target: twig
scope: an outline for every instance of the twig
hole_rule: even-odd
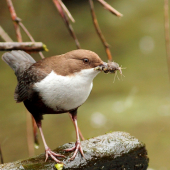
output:
[[[64,4],[61,0],[58,0],[58,1],[65,12],[69,18],[72,22],[76,22],[75,21],[71,14]]]
[[[54,3],[59,12],[59,13],[63,19],[67,27],[67,29],[68,29],[76,44],[76,46],[79,50],[81,48],[80,44],[75,34],[71,24],[69,22],[68,16],[69,17],[67,13],[60,2],[62,1],[60,0],[53,0]],[[84,140],[85,140],[80,130],[79,128],[79,134],[81,139]],[[71,119],[72,121],[72,118]]]
[[[165,22],[165,42],[166,48],[167,62],[169,74],[169,80],[170,78],[170,40],[169,36],[170,38],[169,31],[169,13],[168,0],[164,0],[164,16],[165,20],[164,18]]]
[[[9,42],[13,42],[13,41],[9,36],[0,25],[0,35],[4,41]]]
[[[103,5],[105,9],[109,11],[115,15],[119,17],[123,16],[123,15],[111,6],[109,4],[103,0],[99,0],[97,1],[101,3],[101,5]]]
[[[2,165],[4,163],[3,158],[1,147],[1,144],[0,147],[0,161]]]
[[[19,24],[26,34],[30,39],[32,42],[35,42],[34,38],[32,36],[24,25],[23,23],[19,22]],[[43,60],[45,58],[42,52],[39,52],[39,54]],[[46,47],[46,49],[47,49],[47,48]]]
[[[72,25],[71,25],[67,16],[65,12],[60,4],[58,0],[53,0],[54,3],[59,12],[59,13],[63,19],[67,27],[67,29],[68,29],[76,44],[76,46],[79,50],[81,48],[80,45],[80,44],[74,32]]]
[[[33,40],[34,43],[34,39],[33,38],[25,27],[21,22],[21,21],[17,16],[16,14],[11,0],[6,0],[9,8],[9,10],[11,14],[12,19],[14,22],[14,24],[16,32],[17,38],[19,42],[22,42],[22,39],[19,26],[20,25],[28,36],[29,38]],[[39,53],[42,59],[43,58],[44,58],[43,54],[41,53]],[[28,143],[29,146],[29,141],[27,141]],[[29,152],[31,152],[30,149]]]
[[[22,19],[18,18],[13,5],[11,0],[6,0],[8,5],[9,10],[11,14],[11,17],[14,22],[14,24],[15,28],[18,41],[18,42],[22,42],[22,38],[20,30],[20,27],[18,26],[22,26],[21,27],[30,39],[32,42],[36,42],[35,41],[29,32],[26,28],[21,22],[21,20]],[[39,52],[39,56],[40,55],[42,59],[45,58],[41,52]]]
[[[41,42],[0,42],[0,51],[4,51],[19,50],[23,50],[27,52],[37,52],[46,50],[46,46]]]
[[[98,32],[99,37],[101,40],[105,48],[107,56],[109,61],[112,61],[112,56],[110,51],[109,46],[105,39],[105,38],[102,33],[99,26],[96,16],[94,11],[94,7],[93,0],[89,0],[90,8],[91,8],[91,12],[93,20],[93,23],[95,27],[97,34]]]
[[[29,157],[35,156],[34,155],[34,150],[33,141],[32,137],[33,139],[32,134],[32,129],[30,128],[32,123],[30,119],[30,114],[26,109],[26,121],[27,119],[26,124],[26,128],[27,134],[26,132],[27,136],[27,141],[28,151]]]
[[[12,20],[14,21],[14,25],[15,29],[18,42],[22,42],[22,38],[19,25],[18,24],[18,23],[20,20],[17,16],[14,8],[11,0],[6,0],[7,2],[8,7],[11,15]]]

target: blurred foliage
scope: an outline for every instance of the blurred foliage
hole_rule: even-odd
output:
[[[166,170],[170,169],[169,159],[170,155],[170,104],[170,92],[165,50],[163,7],[163,1],[147,0],[132,1],[108,0],[108,2],[125,16],[121,18],[117,18],[107,11],[96,1],[94,3],[98,20],[102,31],[110,45],[114,60],[125,68],[123,71],[124,77],[119,76],[120,82],[117,78],[113,84],[114,75],[102,73],[95,78],[92,92],[89,98],[84,105],[80,107],[78,114],[78,122],[81,130],[86,138],[96,136],[111,131],[125,131],[129,133],[145,143],[148,150],[150,161],[150,167],[160,170]],[[26,137],[26,116],[23,104],[16,104],[13,98],[13,94],[16,83],[16,79],[11,69],[4,63],[0,60],[0,106],[1,110],[0,115],[0,141],[5,162],[12,161],[28,157]],[[32,0],[27,1],[17,0],[13,0],[17,14],[36,40],[45,43],[50,51],[44,53],[45,57],[64,53],[71,50],[77,49],[54,5],[52,1]],[[89,9],[89,5],[87,0],[63,0],[77,22],[72,25],[83,48],[95,51],[105,61],[107,61],[105,51],[94,29]],[[43,122],[43,130],[49,146],[54,148],[66,142],[75,141],[75,134],[73,126],[70,120],[66,114],[60,115],[44,115],[45,119]],[[15,32],[8,9],[5,1],[0,1],[0,24],[15,42],[16,40]],[[43,153],[44,149],[41,141],[41,146],[39,150],[36,150],[36,154]],[[33,54],[36,60],[41,59],[37,54]],[[25,34],[23,34],[24,41],[29,41]],[[0,51],[0,56],[4,53]]]

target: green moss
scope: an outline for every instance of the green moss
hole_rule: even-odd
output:
[[[44,44],[43,43],[43,48],[47,53],[49,51],[46,45]]]
[[[58,170],[62,170],[63,168],[63,164],[61,164],[57,163],[59,164],[55,164],[55,168]]]

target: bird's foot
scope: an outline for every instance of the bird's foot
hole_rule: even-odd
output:
[[[63,163],[61,161],[56,158],[57,157],[66,157],[64,155],[56,154],[55,152],[51,151],[51,149],[50,148],[46,148],[45,150],[46,156],[45,162],[46,162],[49,156],[56,162],[59,163]]]
[[[73,156],[69,160],[74,160],[78,152],[78,149],[83,157],[85,158],[84,155],[81,145],[80,141],[76,141],[75,146],[71,148],[68,149],[65,149],[65,151],[69,152],[69,151],[74,151],[74,153]],[[74,151],[75,150],[75,151]]]

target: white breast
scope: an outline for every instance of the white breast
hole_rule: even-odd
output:
[[[39,92],[41,96],[44,103],[49,107],[56,111],[63,110],[70,110],[76,108],[84,103],[88,97],[91,91],[93,84],[92,82],[94,77],[100,72],[98,71],[97,71],[92,68],[90,69],[85,69],[80,72],[70,76],[64,76],[58,75],[53,71],[45,78],[41,81],[37,83],[35,83],[34,89]]]

